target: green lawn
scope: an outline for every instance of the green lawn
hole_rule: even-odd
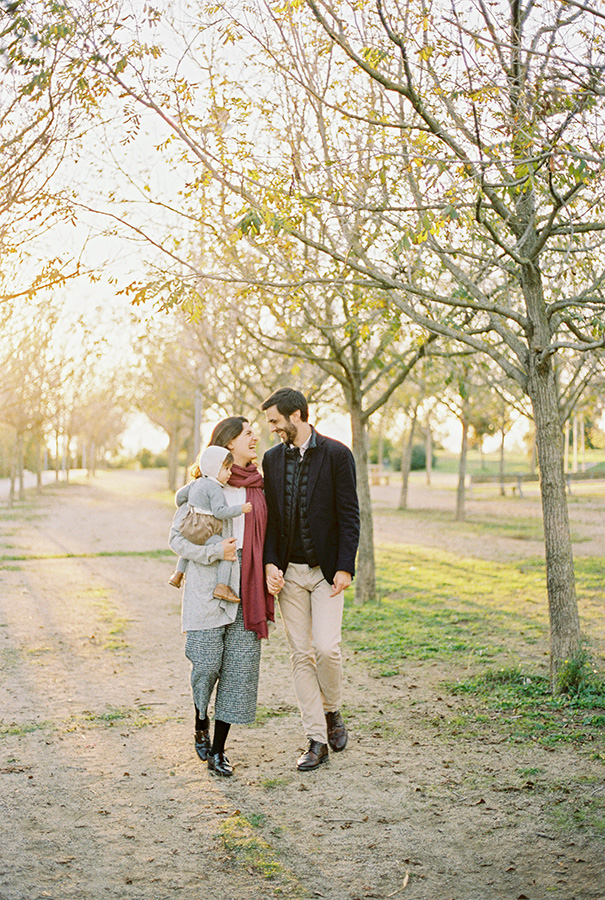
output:
[[[605,758],[605,673],[598,646],[587,642],[577,660],[570,660],[564,674],[566,692],[553,698],[548,686],[548,626],[544,561],[529,559],[513,562],[495,562],[457,556],[444,551],[390,544],[377,550],[378,587],[376,600],[358,607],[350,600],[345,606],[344,629],[346,647],[377,676],[394,677],[401,673],[406,660],[428,660],[442,663],[447,674],[443,687],[462,702],[452,718],[439,726],[455,736],[496,729],[512,740],[536,740],[551,745],[562,742],[585,746],[598,758]],[[590,637],[591,624],[602,618],[604,558],[581,559],[576,566],[578,594],[584,632]]]

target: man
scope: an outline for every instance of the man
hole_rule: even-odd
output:
[[[264,453],[263,467],[268,516],[264,558],[268,590],[279,597],[280,611],[290,648],[294,685],[309,746],[298,760],[297,766],[300,771],[313,770],[328,759],[328,743],[335,752],[344,750],[347,742],[347,731],[340,712],[342,688],[341,630],[345,589],[351,584],[359,538],[359,512],[354,459],[350,450],[342,443],[319,434],[308,422],[308,404],[303,394],[291,388],[280,388],[262,404],[271,432],[279,436],[282,442]]]

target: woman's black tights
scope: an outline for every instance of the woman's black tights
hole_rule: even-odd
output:
[[[215,720],[214,736],[210,753],[215,754],[224,751],[226,741],[230,728],[230,723],[223,722],[222,720]],[[202,718],[200,713],[197,707],[195,707],[195,731],[209,730],[209,720],[207,715]]]
[[[230,729],[230,724],[220,720],[215,720],[214,736],[210,752],[211,754],[222,753],[224,752],[226,740]]]
[[[209,730],[209,720],[207,715],[202,718],[199,709],[195,705],[195,731],[205,730]]]

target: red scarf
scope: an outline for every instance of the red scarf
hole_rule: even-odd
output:
[[[268,638],[267,621],[274,621],[274,597],[267,591],[263,558],[265,536],[267,521],[267,507],[263,487],[263,478],[255,465],[243,467],[233,464],[228,484],[234,487],[246,487],[246,500],[252,504],[252,511],[245,516],[245,522],[242,561],[242,608],[245,628],[256,633],[259,638]]]

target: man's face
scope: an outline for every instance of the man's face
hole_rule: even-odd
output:
[[[297,422],[300,418],[300,412],[296,411],[290,416],[284,416],[279,413],[275,405],[265,410],[266,419],[269,425],[271,434],[276,433],[284,443],[293,443],[296,438],[298,433]]]

